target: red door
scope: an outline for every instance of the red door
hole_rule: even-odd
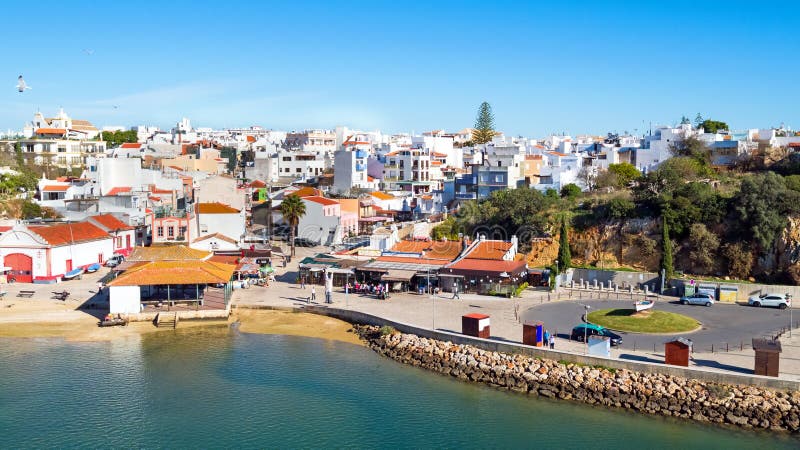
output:
[[[13,276],[17,282],[32,283],[33,279],[32,272],[32,258],[23,254],[9,254],[4,259],[4,264],[12,269],[9,274],[9,276]]]
[[[65,273],[71,272],[73,268],[72,265],[72,261],[73,260],[69,259],[67,260],[66,261],[66,269]]]

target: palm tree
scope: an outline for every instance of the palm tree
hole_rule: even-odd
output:
[[[289,195],[280,203],[280,211],[284,219],[290,226],[290,234],[291,256],[295,256],[295,231],[300,218],[304,216],[306,212],[306,208],[305,204],[299,196],[295,195]]]

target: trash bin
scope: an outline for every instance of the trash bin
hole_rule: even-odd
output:
[[[782,350],[780,341],[763,338],[754,338],[752,341],[752,346],[755,353],[755,359],[754,374],[759,375],[777,377],[779,376],[779,362],[780,354]]]
[[[665,343],[665,364],[688,367],[689,363],[689,360],[692,348],[692,341],[684,338],[678,338]]]
[[[541,347],[544,345],[543,324],[542,322],[523,323],[523,344],[526,345]]]
[[[463,315],[462,318],[462,334],[470,336],[489,339],[490,335],[490,316],[484,314],[474,313]]]

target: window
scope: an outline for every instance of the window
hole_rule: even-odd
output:
[[[174,237],[174,228],[173,226],[169,226],[168,229],[168,237],[170,238]]]
[[[296,172],[299,173],[303,172],[302,171],[302,169],[300,168],[296,168]]]
[[[157,237],[163,237],[164,235],[164,230],[163,226],[159,226],[158,228],[157,226]]]
[[[285,172],[287,173],[291,171],[290,170],[289,168],[285,168],[284,171]]]
[[[185,236],[187,231],[187,227],[186,226],[183,226],[179,227],[179,235],[181,236]]]
[[[121,248],[122,246],[122,238],[123,237],[119,236],[115,238],[116,243],[115,244],[116,248]]]

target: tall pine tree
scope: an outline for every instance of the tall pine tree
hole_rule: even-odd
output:
[[[495,135],[494,124],[494,119],[490,105],[488,102],[484,102],[480,105],[472,136],[472,139],[475,144],[484,144],[491,141]]]
[[[562,220],[562,221],[559,239],[558,266],[560,271],[563,272],[569,268],[571,264],[571,255],[569,243],[567,219],[565,215]]]
[[[664,269],[665,277],[668,281],[674,274],[673,259],[673,252],[672,243],[669,236],[669,229],[665,215],[662,215],[662,250],[661,269]]]

